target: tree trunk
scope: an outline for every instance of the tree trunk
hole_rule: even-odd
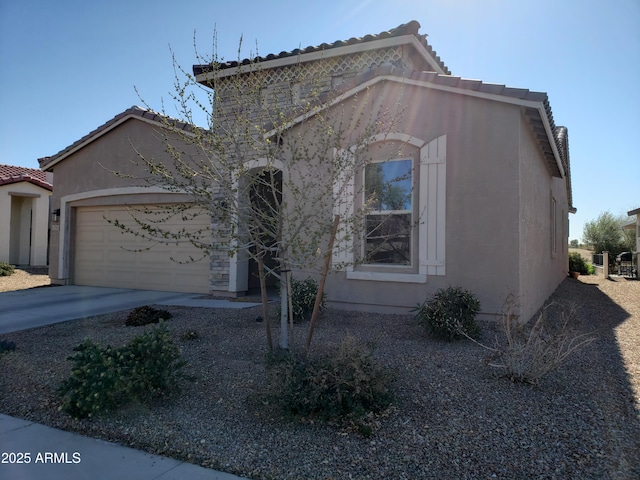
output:
[[[266,285],[263,260],[262,255],[258,256],[258,269],[262,304],[263,318],[265,326],[268,351],[272,353],[273,347],[271,333],[270,320]]]
[[[325,283],[329,268],[332,256],[332,251],[340,220],[340,215],[335,215],[327,252],[321,275],[321,279],[316,297],[312,314],[306,342],[306,349],[309,350],[310,348],[312,338],[324,290]]]
[[[280,323],[281,327],[280,336],[280,340],[279,347],[286,350],[289,349],[288,326],[288,295],[287,272],[284,270],[280,270],[280,294],[281,308]]]

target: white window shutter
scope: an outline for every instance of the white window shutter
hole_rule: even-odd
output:
[[[445,224],[446,208],[446,135],[442,135],[423,146],[420,150],[419,234],[419,273],[430,275],[445,275]]]
[[[341,220],[339,225],[334,244],[332,255],[332,267],[342,270],[346,267],[350,270],[354,260],[353,243],[353,239],[349,237],[348,225],[353,212],[355,197],[355,178],[347,172],[344,178],[337,178],[333,186],[334,209],[333,210],[334,215],[340,215]],[[339,151],[335,150],[334,155],[348,155],[352,153],[346,151]]]

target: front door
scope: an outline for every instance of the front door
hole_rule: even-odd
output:
[[[263,244],[269,247],[274,247],[276,242],[270,220],[277,212],[282,199],[282,172],[278,170],[276,171],[268,171],[264,170],[255,177],[254,182],[250,191],[250,198],[252,206],[264,220],[262,240]],[[257,261],[253,258],[248,261],[248,290],[258,290],[260,287]],[[276,268],[277,262],[275,258],[276,252],[270,251],[266,251],[264,258],[265,273]],[[272,274],[267,274],[266,279],[267,287],[274,287],[279,283],[278,279]],[[257,253],[254,245],[250,250],[252,257]]]

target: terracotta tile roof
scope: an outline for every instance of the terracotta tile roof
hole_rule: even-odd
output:
[[[573,205],[572,187],[571,182],[569,150],[568,130],[567,127],[559,126],[555,128],[555,132],[556,141],[566,175],[567,183],[566,181],[568,200],[570,212],[575,213],[576,209]]]
[[[66,157],[67,155],[80,148],[94,139],[107,132],[129,117],[134,116],[156,122],[161,125],[170,124],[172,128],[176,128],[182,130],[189,130],[195,127],[191,125],[138,106],[132,106],[89,133],[54,155],[45,157],[38,159],[41,168],[46,169],[51,167],[56,163]]]
[[[253,59],[246,58],[240,61],[229,61],[218,64],[218,68],[222,70],[236,67],[240,65],[248,65],[255,62],[261,62],[298,56],[304,54],[322,51],[340,47],[366,43],[387,38],[396,37],[407,35],[414,35],[422,44],[443,71],[448,74],[451,73],[447,67],[426,40],[427,35],[418,33],[420,28],[419,22],[414,20],[392,29],[378,34],[371,34],[360,37],[353,37],[347,40],[338,40],[331,43],[323,43],[317,46],[311,46],[301,49],[295,49],[291,51],[283,51],[278,54],[271,54],[264,56],[259,56]],[[211,65],[193,65],[193,72],[195,76],[212,71]]]
[[[23,167],[6,165],[0,165],[0,185],[4,185],[21,182],[28,182],[36,185],[51,191],[52,189],[52,184],[47,181],[47,176],[46,172],[40,170]]]

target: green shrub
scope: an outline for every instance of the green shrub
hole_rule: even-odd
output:
[[[109,346],[103,348],[89,340],[86,341],[74,348],[75,354],[67,358],[74,363],[71,375],[62,385],[59,390],[64,396],[64,401],[61,408],[75,418],[82,418],[113,409],[126,400],[125,383],[121,373],[123,363],[122,352]]]
[[[455,339],[462,338],[466,335],[475,339],[479,334],[479,327],[474,320],[480,309],[480,303],[474,294],[459,287],[449,287],[438,290],[432,299],[418,305],[413,311],[417,311],[416,318],[432,335],[450,341]]]
[[[89,340],[74,348],[75,354],[67,358],[74,363],[71,375],[61,386],[59,391],[63,396],[63,404],[60,408],[76,418],[85,418],[110,410],[132,401],[144,401],[156,395],[176,389],[180,369],[184,366],[178,350],[171,341],[164,323],[136,337],[126,346],[119,348],[108,346],[103,348]]]
[[[592,264],[588,262],[577,252],[569,252],[569,272],[577,272],[583,275],[590,275],[595,273],[595,269]]]
[[[123,349],[123,356],[124,364],[123,373],[129,398],[142,401],[163,392],[172,390],[176,388],[180,370],[186,363],[180,359],[180,351],[172,342],[166,327],[162,324],[132,339],[128,346]]]
[[[0,339],[0,354],[6,353],[10,351],[14,351],[17,345],[13,342],[2,339],[1,341]]]
[[[346,337],[336,352],[315,358],[303,358],[290,354],[286,356],[272,368],[271,389],[273,397],[286,413],[301,417],[316,416],[323,420],[335,420],[358,419],[370,412],[380,412],[390,405],[392,398],[390,387],[391,377],[386,371],[376,366],[373,361],[371,351],[358,344],[352,337]]]
[[[14,266],[9,264],[5,262],[0,262],[0,276],[8,276],[12,275],[15,271],[15,270]]]
[[[124,323],[128,326],[141,326],[153,323],[157,323],[163,320],[167,320],[172,318],[172,314],[165,310],[156,309],[150,306],[143,306],[132,309]]]
[[[301,281],[291,277],[291,295],[292,309],[294,322],[299,322],[308,318],[312,314],[319,286],[317,282],[314,278],[309,277]],[[323,294],[320,306],[320,310],[325,307],[326,294]],[[278,307],[278,315],[280,311]]]

